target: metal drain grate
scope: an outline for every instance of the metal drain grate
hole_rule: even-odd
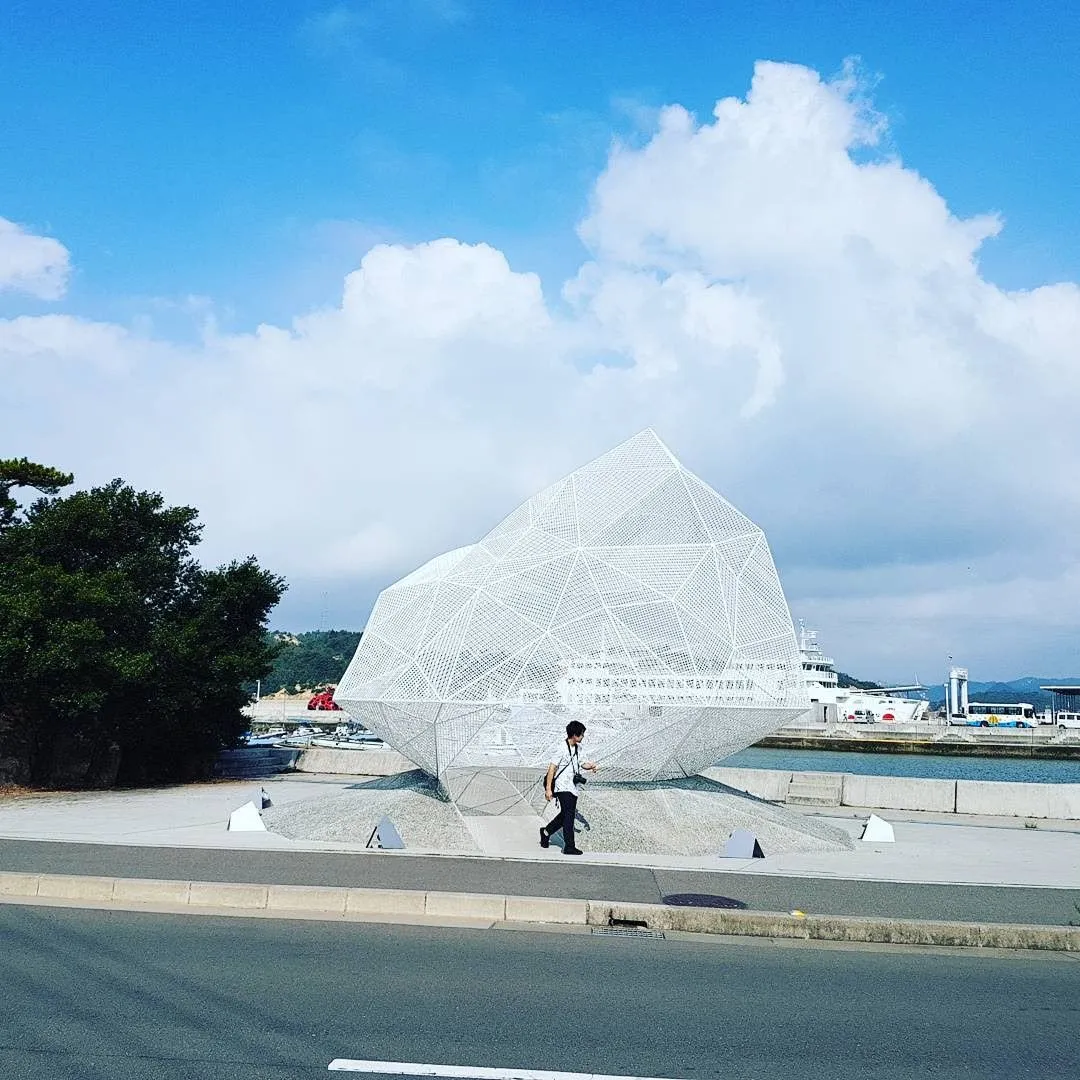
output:
[[[590,928],[593,935],[611,935],[625,937],[664,939],[666,935],[661,931],[656,931],[645,928],[622,926],[603,926]]]

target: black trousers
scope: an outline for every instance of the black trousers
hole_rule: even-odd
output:
[[[574,832],[577,796],[568,792],[556,792],[555,797],[559,804],[559,814],[545,827],[545,831],[549,836],[553,835],[561,829],[564,837],[564,848],[575,848],[575,836]]]

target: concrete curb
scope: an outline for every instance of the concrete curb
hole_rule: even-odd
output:
[[[909,945],[934,945],[984,948],[1080,952],[1080,928],[1021,924],[973,923],[855,916],[803,915],[644,904],[589,902],[588,923],[595,926],[638,925],[653,930],[665,930],[738,936]]]
[[[369,917],[374,916],[448,918],[492,923],[523,923],[627,928],[787,939],[1080,952],[1080,927],[955,922],[847,916],[805,915],[587,900],[410,890],[207,882],[41,874],[0,871],[0,899],[69,901],[72,906],[104,904],[132,907],[159,905],[200,911],[219,910],[301,916]]]
[[[289,914],[310,914],[346,916],[418,916],[498,922],[511,921],[586,925],[587,901],[433,891],[288,885],[273,885],[44,874],[0,871],[0,898],[70,901],[74,907],[80,903],[126,905],[161,905],[197,909],[224,909]]]

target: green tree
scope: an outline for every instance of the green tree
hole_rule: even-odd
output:
[[[34,489],[43,494],[54,494],[73,482],[73,476],[55,469],[32,462],[24,457],[20,459],[0,459],[0,529],[10,524],[14,520],[18,510],[18,503],[11,495],[12,488],[25,487]]]
[[[183,780],[208,774],[218,751],[236,743],[246,724],[239,708],[247,701],[241,684],[268,672],[274,652],[265,635],[266,618],[284,590],[283,580],[261,569],[253,558],[212,570],[202,569],[191,553],[201,534],[194,508],[166,507],[160,495],[137,491],[117,480],[107,485],[68,496],[39,498],[20,516],[10,515],[0,531],[0,764],[17,779],[38,785],[95,786]]]

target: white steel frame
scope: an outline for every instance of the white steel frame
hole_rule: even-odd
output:
[[[544,764],[572,718],[587,724],[586,755],[600,762],[604,780],[655,780],[690,775],[747,746],[806,711],[809,704],[790,612],[763,532],[676,459],[653,431],[646,430],[528,500],[476,544],[439,555],[379,595],[360,644],[334,696],[341,706],[427,772],[442,777],[449,769],[535,766]]]

